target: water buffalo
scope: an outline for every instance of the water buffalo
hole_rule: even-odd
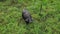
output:
[[[32,18],[30,13],[27,11],[29,10],[23,9],[22,13],[22,17],[26,23],[27,24],[32,22]]]

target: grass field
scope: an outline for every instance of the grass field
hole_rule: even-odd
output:
[[[0,0],[0,34],[60,34],[60,0]],[[27,9],[31,14],[33,18],[33,22],[28,25],[26,25],[26,24],[22,18],[22,13],[23,7],[26,7]],[[42,4],[42,8],[41,6]]]

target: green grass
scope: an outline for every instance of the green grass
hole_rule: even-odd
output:
[[[60,0],[4,0],[2,1],[0,0],[0,34],[60,34]],[[22,14],[23,7],[26,7],[31,14],[33,18],[33,22],[28,25],[27,26],[23,19],[20,19],[23,17],[21,16]],[[41,5],[42,3],[42,9],[40,12]]]

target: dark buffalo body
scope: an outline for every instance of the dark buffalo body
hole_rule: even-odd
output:
[[[26,23],[27,24],[32,22],[32,18],[30,13],[25,9],[23,9],[22,16],[24,20]]]

